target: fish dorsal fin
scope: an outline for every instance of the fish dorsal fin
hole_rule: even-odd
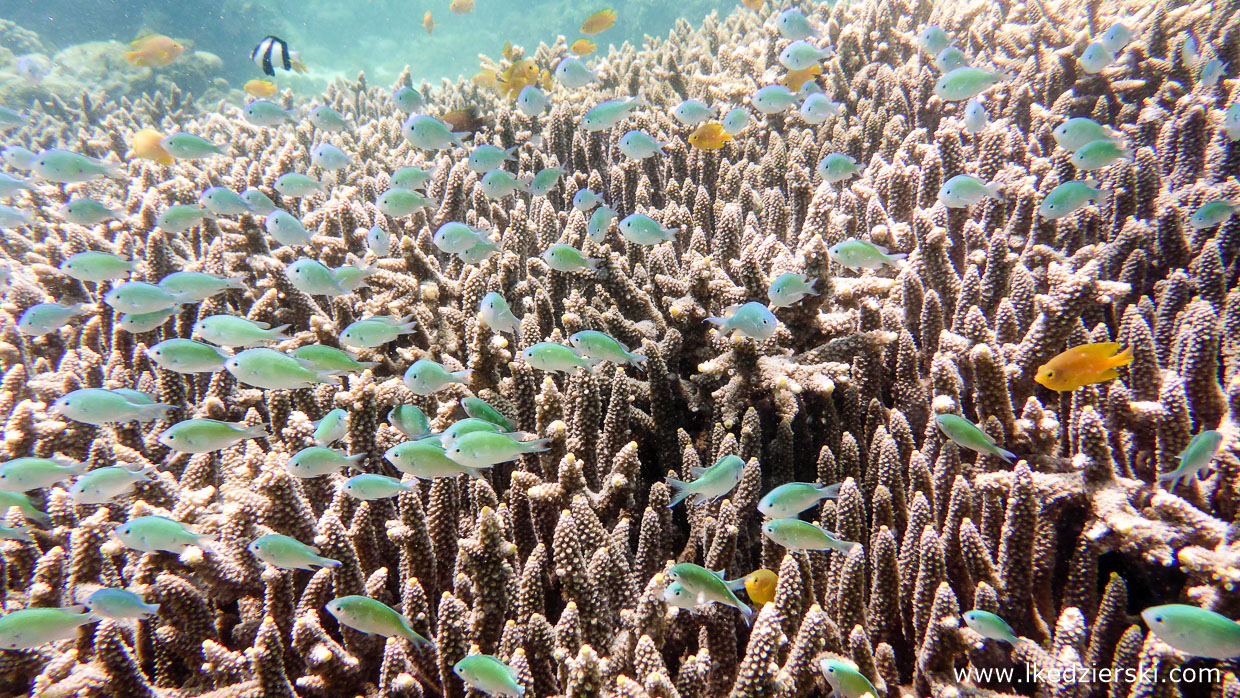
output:
[[[308,549],[316,555],[322,554],[320,548],[314,545],[307,545]]]
[[[725,580],[725,576],[726,570],[710,570],[711,574],[720,579],[721,580]]]
[[[691,467],[689,471],[691,475],[699,477],[707,472],[710,469],[707,467],[697,466],[699,467]]]
[[[890,250],[886,247],[873,243],[870,244],[878,251],[883,254],[888,254]]]

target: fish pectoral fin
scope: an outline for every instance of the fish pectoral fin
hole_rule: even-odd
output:
[[[707,604],[710,600],[706,597],[705,593],[699,592],[696,597],[696,604],[700,606]]]
[[[1115,379],[1119,376],[1117,368],[1113,367],[1105,370],[1098,376],[1098,381],[1107,381]]]

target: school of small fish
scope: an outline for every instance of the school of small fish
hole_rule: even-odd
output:
[[[981,8],[974,24],[930,6],[747,0],[676,41],[606,47],[596,38],[626,18],[609,7],[586,13],[576,35],[528,53],[510,43],[459,86],[337,84],[317,98],[281,93],[283,73],[307,69],[285,40],[268,35],[255,45],[244,101],[186,120],[113,116],[106,138],[39,138],[47,112],[0,106],[0,320],[1,512],[0,656],[15,667],[0,690],[70,696],[104,680],[141,695],[235,689],[237,695],[647,696],[946,695],[964,663],[1111,668],[1147,660],[1228,662],[1240,656],[1237,439],[1240,432],[1240,106],[1236,30],[1195,9],[1170,16],[1136,0],[1079,14],[1063,0]],[[131,42],[125,61],[157,71],[175,65],[187,41],[150,33]],[[51,68],[26,59],[17,77],[34,83]],[[450,0],[450,14],[484,13],[485,2]],[[1061,694],[1040,679],[1003,689]]]

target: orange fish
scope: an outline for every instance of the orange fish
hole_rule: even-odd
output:
[[[586,56],[595,51],[597,47],[595,43],[585,38],[579,38],[569,47],[572,52],[579,56]]]
[[[137,39],[130,44],[132,50],[125,53],[125,59],[132,65],[142,67],[167,66],[175,61],[185,50],[184,46],[167,36],[155,34],[151,34]]]
[[[159,143],[165,136],[161,133],[151,129],[141,129],[133,134],[130,141],[130,151],[126,157],[144,159],[154,161],[164,165],[174,165],[174,159]]]
[[[274,82],[267,80],[254,79],[245,83],[243,87],[244,91],[253,96],[262,98],[271,97],[277,93],[277,88]]]
[[[815,64],[808,68],[801,70],[790,71],[785,75],[778,79],[778,83],[794,92],[798,92],[804,85],[815,77],[822,74],[822,68],[820,64]]]
[[[742,4],[748,9],[756,11],[760,9],[764,5],[765,0],[741,0]]]
[[[755,605],[760,607],[774,600],[778,581],[778,575],[767,569],[759,569],[743,578],[745,588],[748,595]]]
[[[1084,386],[1105,382],[1118,377],[1117,368],[1129,365],[1132,360],[1131,347],[1120,352],[1120,343],[1109,342],[1082,345],[1066,350],[1053,358],[1039,368],[1035,378],[1036,382],[1054,391],[1072,391]]]
[[[615,23],[617,15],[613,9],[605,9],[594,13],[587,18],[583,23],[581,27],[581,33],[588,35],[594,35],[610,29]]]
[[[733,140],[733,136],[725,131],[719,122],[708,122],[699,126],[689,138],[689,144],[700,150],[707,151],[722,149],[728,142]]]
[[[487,69],[482,69],[471,78],[474,83],[481,87],[494,89],[498,87],[498,81],[495,71]]]
[[[496,79],[498,87],[497,91],[508,100],[516,97],[524,87],[539,84],[540,72],[536,63],[531,59],[522,59],[515,62],[506,69],[497,75]]]
[[[473,10],[475,4],[474,0],[452,0],[448,8],[454,13],[459,14],[467,14]]]
[[[432,34],[432,31],[434,27],[434,23],[431,12],[429,10],[425,12],[423,20],[423,25],[428,35]]]

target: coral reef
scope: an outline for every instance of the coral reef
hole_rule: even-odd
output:
[[[792,113],[767,117],[722,151],[695,151],[669,111],[684,98],[733,104],[781,75],[773,17],[787,2],[734,12],[610,54],[603,84],[570,93],[557,87],[549,115],[532,119],[468,82],[426,91],[432,114],[474,105],[488,118],[473,143],[518,146],[517,173],[558,165],[566,175],[547,197],[488,200],[461,149],[425,153],[404,141],[386,91],[359,79],[334,85],[322,100],[356,119],[353,132],[317,133],[308,121],[271,128],[251,127],[232,106],[197,115],[167,93],[104,111],[92,102],[42,109],[9,137],[33,149],[60,144],[99,156],[124,154],[126,135],[143,127],[194,132],[231,145],[232,156],[165,165],[132,160],[128,178],[68,186],[123,207],[126,217],[87,229],[48,216],[0,236],[0,251],[14,274],[0,307],[0,400],[5,458],[58,453],[99,466],[159,464],[158,478],[113,505],[76,505],[61,486],[37,495],[52,521],[32,542],[0,541],[3,608],[69,606],[97,586],[127,586],[161,607],[150,619],[87,625],[80,638],[33,650],[0,651],[0,693],[48,696],[466,696],[452,665],[475,650],[502,658],[532,696],[692,698],[826,695],[818,659],[848,657],[884,696],[1240,696],[1234,661],[1201,686],[1171,686],[1165,673],[1190,661],[1151,635],[1136,613],[1153,603],[1187,602],[1240,618],[1240,434],[1240,291],[1236,285],[1240,216],[1213,230],[1192,230],[1184,220],[1200,202],[1239,194],[1240,152],[1209,115],[1240,97],[1234,84],[1201,85],[1179,58],[1189,29],[1237,63],[1240,8],[1233,3],[983,3],[900,0],[813,6],[836,50],[820,82],[848,113],[814,128]],[[360,502],[338,492],[338,476],[299,481],[284,464],[311,441],[312,421],[337,407],[350,413],[346,446],[366,471],[397,475],[382,453],[405,439],[383,419],[394,404],[418,404],[441,430],[458,417],[458,399],[472,394],[491,402],[518,428],[550,439],[551,450],[496,467],[484,478],[422,480],[395,499]],[[292,328],[284,347],[337,343],[342,328],[366,314],[412,315],[416,332],[361,357],[380,364],[335,386],[268,392],[240,385],[226,372],[188,378],[153,366],[143,350],[220,311]],[[60,331],[32,340],[14,329],[21,312],[37,302],[96,302],[102,294],[56,271],[65,257],[90,248],[136,257],[144,281],[184,268],[244,277],[250,286],[188,307],[153,332],[129,335],[106,305]],[[377,266],[366,290],[327,300],[298,292],[278,270],[294,250],[270,247],[261,218],[242,214],[171,235],[153,225],[167,205],[194,202],[205,187],[260,188],[315,232],[311,255],[331,267],[357,260]],[[1036,216],[1037,202],[1073,171],[1050,131],[1068,116],[1089,116],[1126,132],[1136,155],[1100,172],[1113,198],[1055,222]],[[993,122],[977,135],[965,132],[958,106],[931,96],[936,75],[914,37],[930,21],[1019,77],[987,93]],[[844,539],[864,543],[852,552],[788,552],[761,536],[757,499],[773,486],[792,481],[844,482],[815,518]],[[774,599],[747,625],[733,608],[675,609],[662,600],[673,562],[693,562],[736,578],[764,566],[780,575]],[[140,388],[177,407],[166,422],[90,428],[50,412],[52,401],[78,387]],[[767,280],[787,270],[817,278],[823,294],[777,312],[781,328],[765,341],[724,337],[703,320],[738,302],[765,301]],[[566,375],[541,374],[517,357],[524,347],[602,329],[649,358],[644,368],[610,365]],[[1136,358],[1117,380],[1062,394],[1038,386],[1033,372],[1065,347],[1092,341],[1123,341]],[[668,142],[665,157],[629,162],[615,150],[623,129],[585,132],[580,115],[603,98],[642,91],[652,104],[629,122]],[[584,187],[603,194],[622,216],[641,211],[682,232],[672,244],[637,247],[611,227],[603,244],[592,242],[571,197]],[[169,515],[214,536],[214,551],[146,554],[127,549],[109,536],[116,523],[147,514]],[[155,438],[169,423],[194,416],[268,425],[269,436],[205,455],[173,454]],[[435,648],[358,633],[323,611],[328,600],[356,593],[400,609]],[[737,489],[716,503],[669,508],[668,475],[680,478],[726,454],[747,461]],[[437,208],[392,220],[373,204],[398,166],[432,168]],[[315,545],[341,567],[283,572],[257,561],[247,543],[272,531]],[[1227,439],[1213,472],[1168,490],[1156,482],[1198,430],[1219,429]],[[437,252],[431,234],[452,219],[497,232],[501,250],[476,265]],[[910,254],[900,270],[852,273],[829,261],[828,247],[855,236]],[[958,449],[932,422],[940,412],[961,412],[1021,459],[1016,465]],[[1099,75],[1081,73],[1074,56],[1118,16],[1131,18],[1135,41]],[[425,398],[411,394],[399,374],[422,357],[475,371],[469,381]],[[951,210],[935,199],[941,182],[966,171],[1003,184],[1003,199]],[[474,315],[487,292],[502,291],[522,320],[516,338],[494,333]],[[985,640],[960,620],[970,608],[999,613],[1025,641],[1013,647]],[[597,272],[555,272],[537,255],[561,241],[603,260]],[[851,154],[866,170],[850,184],[817,184],[813,166],[828,152]],[[321,176],[331,193],[282,200],[272,183],[291,169]],[[346,149],[358,165],[332,173],[311,169],[309,150],[322,139]],[[959,678],[967,668],[1031,666],[1009,682]],[[363,240],[372,224],[393,233],[393,254],[377,259]],[[67,197],[63,187],[42,186],[23,200],[51,212]],[[1071,681],[1055,670],[1117,670],[1119,681]],[[533,52],[539,66],[554,66],[564,42]]]

